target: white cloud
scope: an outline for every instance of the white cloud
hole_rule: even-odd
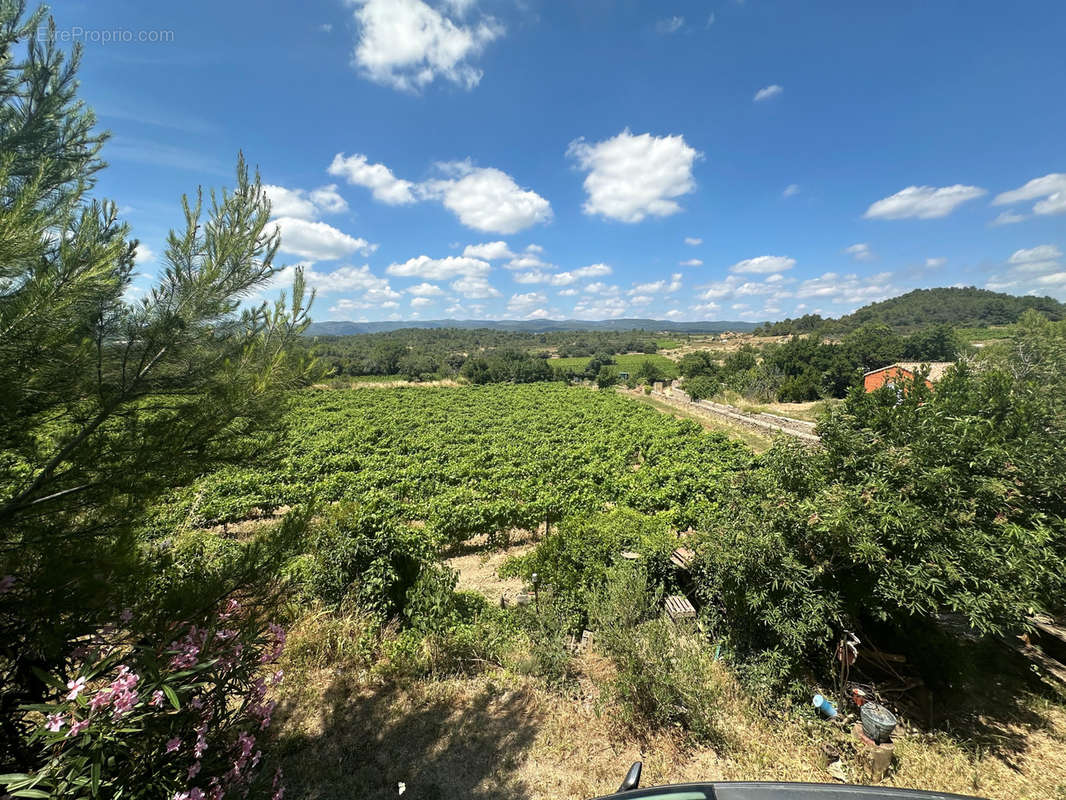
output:
[[[947,263],[947,259],[942,257],[931,257],[927,258],[925,263],[927,268],[938,268]]]
[[[994,290],[1010,289],[1016,293],[1043,294],[1050,289],[1061,295],[1066,289],[1066,273],[1061,262],[1062,252],[1056,245],[1047,244],[1015,251],[1006,261],[1008,269],[1006,273],[991,276],[986,284],[986,288]]]
[[[678,291],[681,287],[682,283],[682,273],[673,273],[669,282],[663,279],[656,281],[637,284],[627,293],[631,296],[653,294],[662,292],[671,293]]]
[[[626,301],[617,297],[607,297],[605,298],[583,298],[574,306],[574,316],[581,318],[590,319],[609,318],[621,316],[628,308]]]
[[[413,193],[414,184],[409,181],[397,178],[388,167],[382,164],[369,164],[366,156],[361,154],[346,155],[337,152],[327,170],[330,175],[342,177],[350,184],[364,187],[370,189],[375,199],[389,205],[400,205],[413,203],[416,199]]]
[[[794,183],[789,185],[782,191],[782,197],[787,198],[798,194],[800,190],[800,186]]]
[[[311,190],[308,195],[310,199],[317,209],[324,213],[334,214],[348,211],[348,205],[345,199],[338,193],[336,184],[330,184]]]
[[[465,276],[455,281],[450,284],[453,290],[467,298],[478,299],[501,296],[500,292],[488,283],[484,277],[474,276]]]
[[[855,274],[840,275],[836,273],[828,272],[818,277],[803,281],[795,290],[795,297],[825,297],[836,303],[843,303],[856,306],[885,299],[899,293],[899,289],[891,283],[892,273],[886,272],[863,278]]]
[[[413,297],[410,302],[411,307],[418,308],[427,306],[432,304],[433,301],[427,297]]]
[[[294,217],[281,217],[272,222],[281,233],[282,239],[280,250],[313,261],[337,259],[355,252],[366,254],[376,249],[378,245],[372,244],[361,238],[355,238],[325,223],[307,220]]]
[[[741,273],[762,274],[775,273],[790,269],[795,266],[796,260],[789,257],[766,255],[743,260],[730,267],[730,271],[734,273]]]
[[[421,0],[352,0],[355,7],[354,16],[360,33],[353,55],[353,64],[370,80],[395,89],[417,92],[438,78],[472,90],[480,81],[483,72],[469,62],[481,54],[487,45],[504,34],[504,27],[489,16],[469,25],[458,23]]]
[[[461,223],[476,230],[505,234],[512,234],[536,224],[549,222],[553,216],[550,203],[534,191],[521,188],[510,175],[494,168],[474,167],[469,160],[437,165],[452,178],[428,181],[420,186],[420,190],[425,196],[438,199],[459,218]]]
[[[1043,198],[1048,198],[1034,206],[1034,212],[1039,214],[1052,213],[1059,213],[1066,210],[1066,173],[1052,173],[1042,177],[1033,179],[1019,188],[998,194],[993,201],[992,205],[1008,205]],[[1059,210],[1046,210],[1049,208],[1054,209],[1057,205]],[[1045,209],[1038,211],[1038,207]]]
[[[930,186],[910,186],[890,196],[874,202],[865,212],[864,217],[870,219],[893,219],[916,218],[925,219],[940,218],[946,216],[963,203],[986,194],[986,190],[978,187],[955,184],[957,185],[937,188]]]
[[[135,263],[138,265],[143,265],[153,262],[156,258],[157,254],[145,244],[138,242],[135,259]]]
[[[696,258],[689,259],[679,262],[679,265],[683,267],[697,267],[703,265],[703,261]]]
[[[636,295],[631,298],[630,302],[632,307],[639,307],[648,305],[655,300],[655,297],[651,295]]]
[[[542,293],[536,292],[530,292],[521,294],[513,294],[507,304],[506,309],[508,313],[522,316],[527,315],[537,310],[544,310],[539,307],[546,305],[548,301],[547,296]]]
[[[423,282],[407,288],[406,291],[413,295],[424,297],[442,296],[446,292],[438,286],[427,282]]]
[[[585,213],[631,223],[642,221],[648,216],[667,216],[683,210],[674,198],[690,193],[696,188],[692,175],[693,164],[702,154],[686,144],[682,135],[657,137],[648,134],[632,135],[628,128],[615,137],[593,144],[580,139],[572,141],[566,153],[576,160],[580,168],[588,173],[584,181],[587,199],[583,206]]]
[[[519,283],[528,284],[545,283],[555,286],[566,286],[581,280],[598,277],[603,277],[612,273],[611,267],[605,264],[594,264],[568,271],[556,273],[545,272],[539,269],[518,273],[514,276],[514,280]]]
[[[669,309],[665,314],[666,317],[670,319],[677,319],[683,316],[683,312],[678,309]],[[713,20],[713,14],[712,17]]]
[[[682,28],[684,24],[684,18],[680,16],[671,17],[659,20],[656,24],[656,31],[661,34],[671,34],[676,32]]]
[[[684,243],[691,246],[697,246],[703,243],[703,239],[698,237],[685,237]]]
[[[304,275],[307,285],[323,295],[344,292],[359,292],[363,293],[358,301],[348,298],[352,302],[362,302],[366,307],[386,301],[394,301],[400,298],[401,294],[392,289],[387,279],[373,274],[367,264],[360,267],[346,265],[329,272],[316,271],[311,264],[303,264]],[[279,287],[291,286],[295,270],[293,265],[278,271],[272,278],[271,285]]]
[[[1053,214],[1066,213],[1066,189],[1049,195],[1046,199],[1036,203],[1033,207],[1034,213],[1040,215],[1048,215]]]
[[[515,257],[504,240],[473,245],[467,245],[463,251],[463,255],[488,261]]]
[[[774,98],[782,94],[784,89],[779,85],[773,84],[758,90],[754,96],[753,102],[759,102]]]
[[[347,202],[336,191],[336,185],[323,186],[308,192],[302,189],[291,189],[278,185],[264,184],[263,188],[271,204],[271,214],[272,218],[287,217],[309,220],[317,218],[320,213],[340,213],[348,210]]]
[[[482,277],[488,274],[491,268],[487,262],[463,256],[451,256],[439,259],[435,259],[422,255],[402,263],[393,263],[386,268],[387,274],[399,277],[414,277],[430,280],[445,280],[458,277]]]
[[[583,292],[589,294],[607,296],[612,296],[620,294],[620,288],[616,285],[610,285],[603,282],[593,282],[584,287]]]
[[[579,294],[580,290],[576,288],[569,288],[561,290],[556,294],[559,296],[574,296]]]
[[[857,243],[845,248],[844,252],[850,255],[856,261],[868,261],[874,258],[874,254],[867,243]]]
[[[554,265],[548,263],[542,260],[538,255],[531,252],[528,252],[514,257],[504,266],[508,269],[512,270],[529,269],[539,270],[540,269],[553,269]]]
[[[1001,213],[988,224],[995,226],[1018,223],[1023,221],[1027,218],[1025,215],[1009,211],[1005,211]]]

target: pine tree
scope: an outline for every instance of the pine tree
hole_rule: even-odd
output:
[[[162,491],[241,453],[250,433],[274,427],[284,409],[284,391],[306,380],[309,367],[289,347],[309,321],[302,273],[297,269],[290,301],[251,303],[272,282],[280,236],[269,224],[270,206],[257,175],[251,178],[241,156],[233,190],[183,199],[184,224],[170,233],[159,283],[136,303],[127,299],[137,246],[113,203],[92,199],[93,175],[105,166],[99,157],[107,135],[95,131],[95,117],[76,97],[79,48],[67,56],[55,46],[55,26],[40,10],[27,16],[24,3],[0,2],[0,619],[0,749],[25,762],[30,756],[21,751],[20,703],[44,701],[53,690],[40,679],[41,670],[61,675],[76,640],[113,618],[123,599],[137,592],[137,577],[152,569],[152,551],[138,542],[136,521],[141,510]]]

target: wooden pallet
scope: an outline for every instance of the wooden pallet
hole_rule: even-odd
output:
[[[665,605],[667,613],[673,621],[677,622],[682,619],[695,619],[696,612],[694,607],[687,597],[680,595],[666,597]]]
[[[684,547],[679,547],[672,552],[670,559],[673,565],[682,570],[688,570],[695,556],[695,553],[692,549]]]

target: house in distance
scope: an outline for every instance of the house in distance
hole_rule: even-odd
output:
[[[925,382],[931,388],[953,362],[899,362],[868,372],[864,373],[864,388],[867,393],[875,391],[885,385],[893,386],[904,380],[914,380],[916,374],[923,365],[928,366],[929,372]]]

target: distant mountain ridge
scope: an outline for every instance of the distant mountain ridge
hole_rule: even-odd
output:
[[[637,318],[593,321],[583,320],[457,320],[451,319],[418,321],[413,320],[366,322],[332,321],[312,322],[305,332],[306,336],[343,336],[385,332],[414,328],[437,328],[482,329],[536,333],[555,331],[618,331],[639,330],[696,333],[749,332],[757,328],[757,323],[737,321],[715,321],[683,322]]]

